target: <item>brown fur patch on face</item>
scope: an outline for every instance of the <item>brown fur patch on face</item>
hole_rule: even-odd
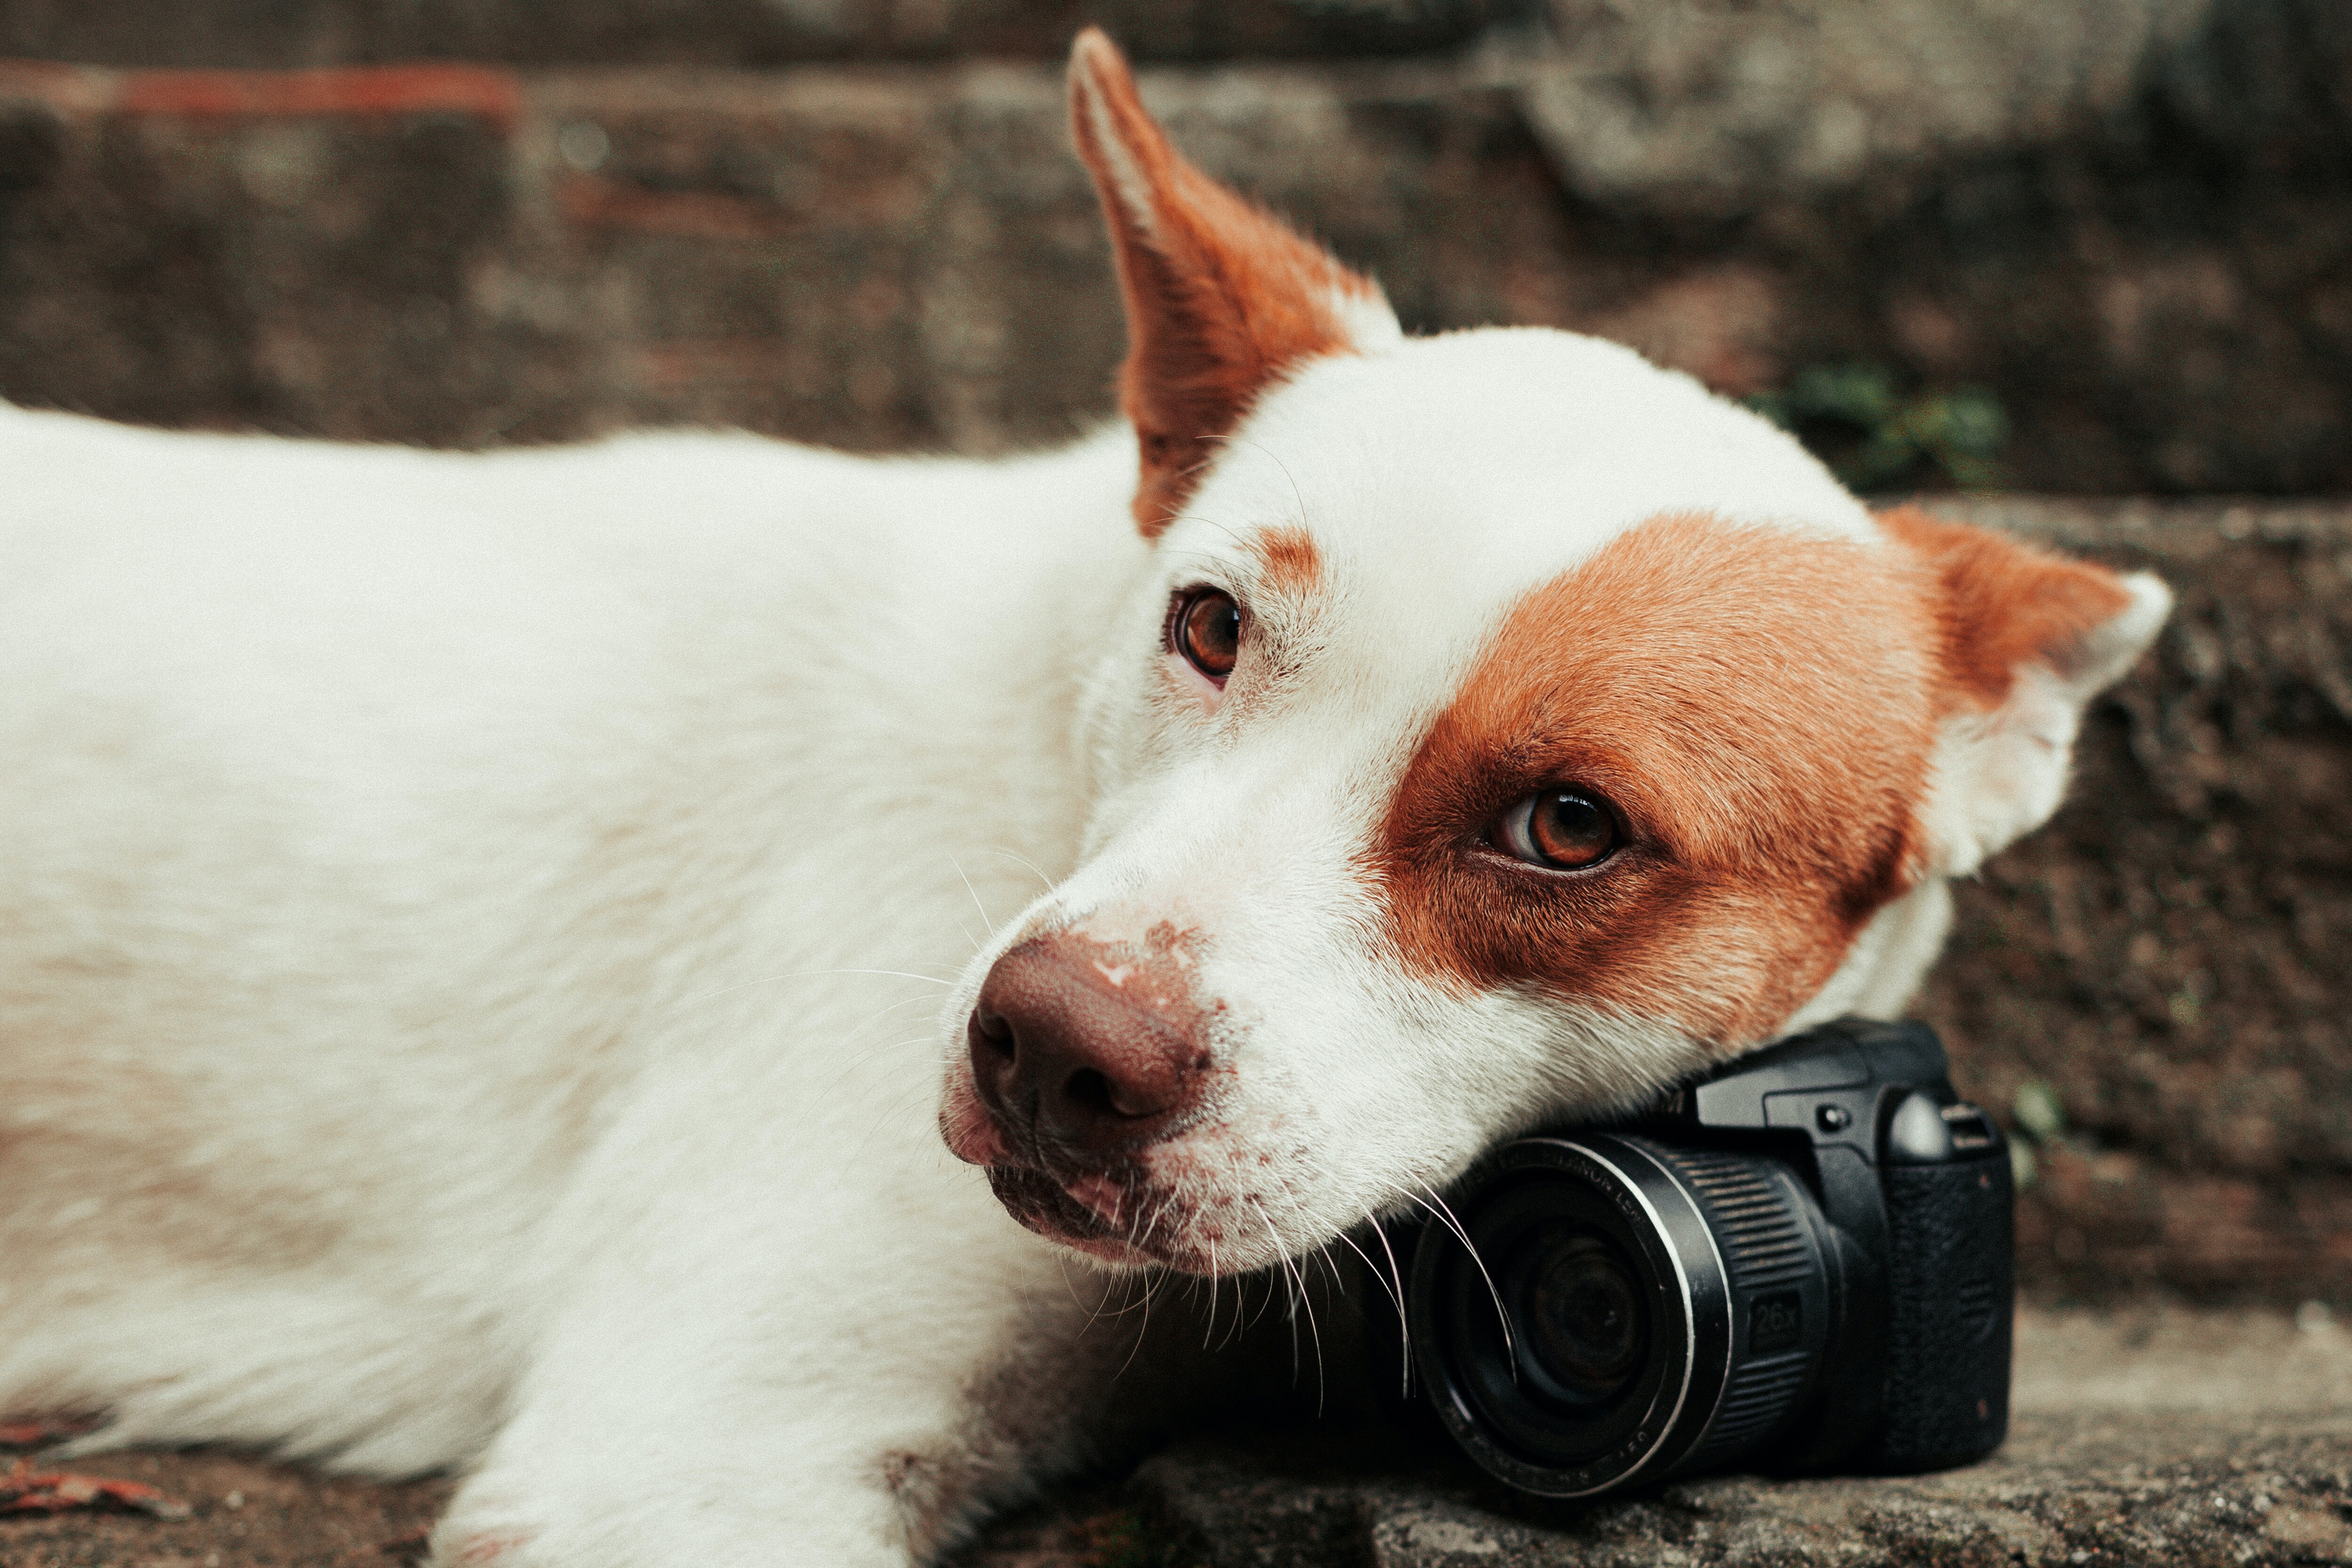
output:
[[[1073,139],[1096,184],[1108,220],[1126,306],[1130,348],[1120,376],[1121,404],[1138,431],[1141,471],[1133,512],[1144,536],[1156,539],[1182,507],[1222,437],[1237,426],[1265,386],[1302,359],[1350,350],[1350,338],[1336,307],[1339,295],[1374,299],[1375,286],[1177,154],[1143,107],[1127,63],[1105,35],[1089,27],[1075,42],[1069,68]]]
[[[1300,528],[1285,526],[1260,531],[1246,545],[1258,565],[1258,585],[1262,590],[1295,596],[1304,595],[1316,586],[1322,571],[1321,556],[1311,536]]]
[[[1937,625],[1917,563],[1905,552],[1670,515],[1629,530],[1588,562],[1529,593],[1516,605],[1412,760],[1376,843],[1372,866],[1395,948],[1408,966],[1456,993],[1518,984],[1622,1015],[1669,1021],[1721,1047],[1759,1040],[1823,984],[1868,917],[1908,886],[1935,731]],[[1589,871],[1559,874],[1526,866],[1490,846],[1489,829],[1507,807],[1556,784],[1598,792],[1618,812],[1625,843]]]

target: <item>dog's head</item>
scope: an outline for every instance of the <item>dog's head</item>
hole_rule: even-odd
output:
[[[1408,341],[1376,288],[1179,159],[1144,111],[1117,50],[1089,33],[1072,58],[1075,134],[1108,211],[1131,325],[1121,393],[1141,449],[1135,517],[1154,552],[1085,699],[1096,802],[1078,869],[1008,928],[966,975],[941,1119],[951,1149],[982,1165],[1017,1218],[1102,1259],[1232,1273],[1318,1246],[1363,1218],[1424,1201],[1493,1142],[1548,1117],[1628,1106],[1675,1078],[1815,1019],[1899,1010],[1939,948],[1949,910],[1945,886],[2055,809],[2083,705],[2141,652],[2168,607],[2165,588],[1909,512],[1873,517],[1784,434],[1621,347],[1554,331],[1483,331]]]

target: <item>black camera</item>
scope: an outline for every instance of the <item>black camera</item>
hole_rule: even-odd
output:
[[[1450,1221],[1425,1226],[1412,1259],[1408,1311],[1416,1370],[1443,1422],[1465,1451],[1494,1476],[1529,1492],[1564,1500],[1707,1470],[1911,1472],[1957,1466],[1990,1453],[2006,1433],[2013,1288],[2012,1184],[2006,1143],[1989,1118],[1953,1092],[1941,1044],[1925,1026],[1843,1020],[1768,1047],[1675,1092],[1654,1113],[1616,1125],[1570,1128],[1508,1142],[1456,1187]]]

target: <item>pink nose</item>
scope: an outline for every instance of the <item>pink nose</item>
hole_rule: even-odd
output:
[[[1196,1011],[1183,995],[1169,996],[1131,967],[1104,962],[1104,946],[1066,932],[1030,941],[1003,956],[992,968],[967,1027],[977,1091],[1008,1134],[1076,1153],[1103,1155],[1147,1144],[1163,1134],[1194,1104],[1208,1054],[1184,1016]]]

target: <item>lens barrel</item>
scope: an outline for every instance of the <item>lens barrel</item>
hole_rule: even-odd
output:
[[[1506,1146],[1472,1174],[1452,1204],[1462,1229],[1433,1223],[1416,1247],[1409,1310],[1416,1364],[1443,1421],[1476,1462],[1515,1488],[1567,1499],[1738,1460],[1787,1422],[1816,1379],[1836,1301],[1831,1233],[1812,1197],[1789,1166],[1769,1157],[1669,1145],[1631,1134],[1596,1133],[1527,1138]]]

